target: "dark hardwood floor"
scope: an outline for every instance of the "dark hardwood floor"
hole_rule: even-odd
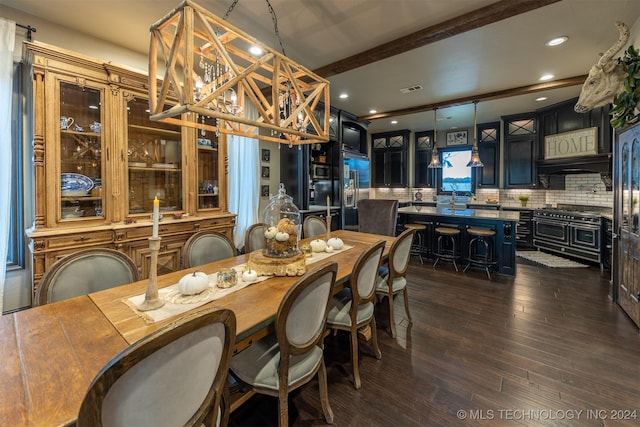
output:
[[[640,336],[636,327],[618,306],[610,302],[608,272],[602,274],[597,267],[578,269],[552,269],[519,262],[515,279],[496,275],[490,282],[481,270],[458,274],[448,264],[435,268],[412,259],[408,275],[410,306],[413,323],[408,324],[401,299],[395,305],[398,338],[391,339],[387,327],[385,304],[377,305],[378,336],[383,357],[378,362],[363,344],[360,360],[362,387],[356,391],[352,384],[348,341],[345,334],[326,338],[325,358],[328,368],[329,395],[336,426],[463,426],[471,425],[518,426],[640,426]],[[290,424],[294,426],[325,425],[318,399],[318,381],[312,381],[291,395]],[[269,397],[255,396],[231,416],[230,426],[277,426],[277,399]]]

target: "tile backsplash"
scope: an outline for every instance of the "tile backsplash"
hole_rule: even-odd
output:
[[[549,205],[556,207],[558,203],[565,204],[599,206],[613,208],[613,191],[606,191],[605,186],[599,174],[585,174],[565,175],[565,190],[556,190],[500,189],[478,189],[476,196],[476,201],[481,203],[490,198],[498,198],[500,206],[509,207],[520,207],[521,203],[517,196],[524,194],[529,195],[527,207],[537,208]],[[416,193],[422,193],[422,201],[433,201],[437,191],[432,188],[373,188],[370,190],[372,198],[391,199],[397,199],[402,202],[416,201]]]

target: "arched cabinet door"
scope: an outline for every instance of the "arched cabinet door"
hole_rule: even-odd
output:
[[[640,123],[615,133],[617,151],[614,162],[614,169],[617,175],[615,182],[614,224],[612,228],[616,231],[618,242],[615,250],[614,263],[614,298],[634,322],[640,327],[640,192]]]

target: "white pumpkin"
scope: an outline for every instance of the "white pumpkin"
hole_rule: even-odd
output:
[[[334,249],[332,246],[328,245],[327,246],[325,250],[325,252],[330,253],[331,253],[335,250]]]
[[[344,245],[343,241],[340,238],[334,237],[332,238],[331,238],[327,241],[327,245],[331,247],[336,250],[338,250],[342,249]]]
[[[203,292],[209,285],[209,279],[206,273],[199,271],[195,271],[194,273],[185,275],[180,279],[178,283],[178,287],[182,295],[194,295]]]
[[[275,238],[277,233],[277,228],[274,226],[270,226],[265,232],[265,238],[270,240]]]
[[[252,282],[256,281],[258,277],[257,272],[256,270],[252,270],[251,269],[243,271],[242,276],[242,280],[246,282]]]
[[[326,250],[327,246],[326,242],[323,240],[319,239],[315,239],[310,242],[310,247],[311,245],[312,252],[323,252]]]
[[[289,234],[285,232],[277,232],[276,236],[275,234],[275,239],[278,241],[283,242],[288,240],[289,238]]]

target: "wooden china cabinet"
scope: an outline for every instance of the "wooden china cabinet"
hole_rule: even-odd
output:
[[[32,66],[34,177],[34,224],[27,230],[33,259],[33,290],[34,294],[43,274],[55,261],[71,253],[91,247],[114,248],[130,256],[137,265],[143,278],[148,277],[150,262],[149,239],[152,229],[151,214],[155,197],[159,198],[162,217],[159,230],[162,239],[158,262],[158,275],[182,268],[182,246],[195,231],[214,230],[232,237],[235,215],[228,212],[227,185],[227,151],[224,136],[217,139],[213,132],[149,121],[146,74],[39,42],[26,42],[24,47],[25,58]],[[185,119],[199,120],[186,115]]]

